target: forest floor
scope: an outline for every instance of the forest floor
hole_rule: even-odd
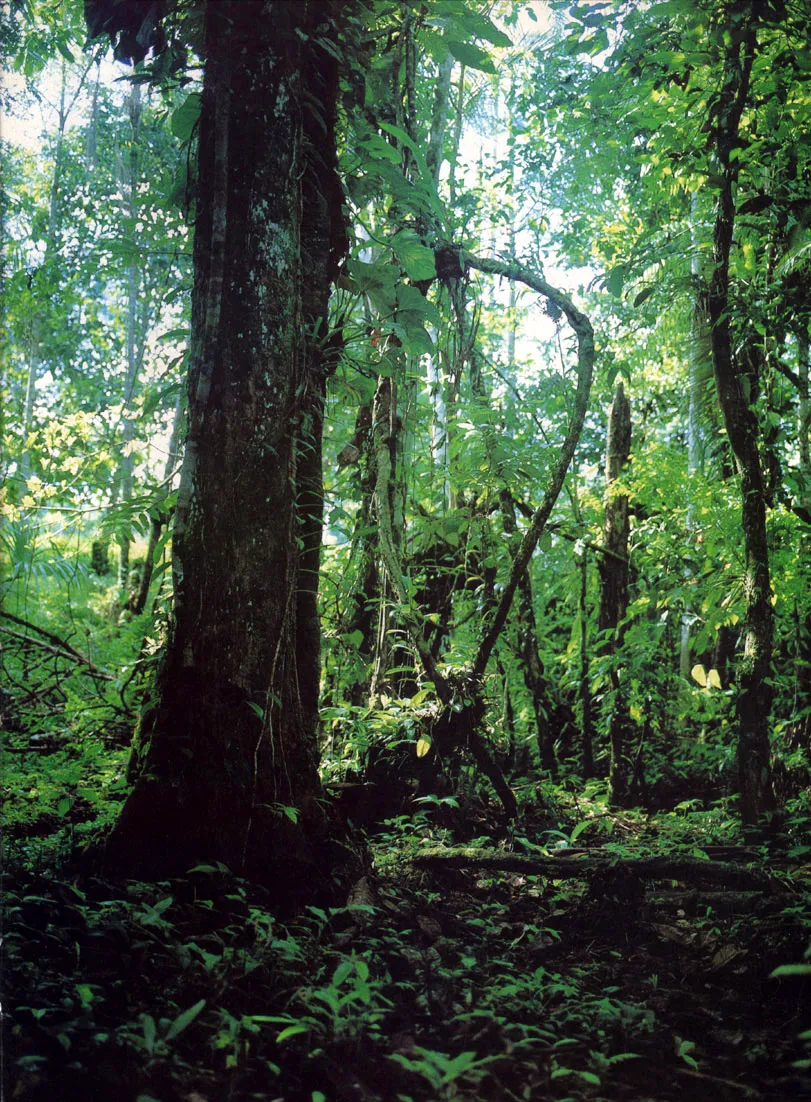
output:
[[[116,883],[11,859],[6,872],[5,954],[6,1004],[3,1098],[35,1102],[155,1102],[272,1102],[375,1102],[453,1099],[534,1100],[794,1100],[811,1097],[811,1051],[800,1035],[811,1026],[811,984],[799,968],[773,976],[776,967],[800,964],[809,945],[811,873],[806,848],[768,852],[727,844],[713,852],[722,817],[689,813],[617,815],[579,804],[579,821],[589,824],[565,851],[574,860],[601,857],[606,868],[562,879],[477,865],[477,855],[560,855],[567,836],[549,828],[548,808],[526,807],[518,829],[495,828],[493,810],[440,808],[392,820],[368,840],[365,876],[353,886],[346,907],[312,908],[285,924],[272,916],[262,890],[220,868],[203,866],[170,883]],[[742,869],[741,883],[728,886],[629,872],[624,860],[663,854],[690,862],[719,856]],[[424,863],[425,853],[465,844],[460,869]],[[747,870],[768,870],[768,878],[746,884]]]

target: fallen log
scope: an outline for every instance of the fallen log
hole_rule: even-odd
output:
[[[500,851],[460,847],[451,849],[435,848],[427,849],[411,859],[416,867],[507,871],[556,879],[589,878],[593,873],[614,867],[625,869],[643,879],[651,879],[709,883],[714,887],[772,892],[784,889],[778,880],[762,870],[725,862],[691,858],[662,856],[639,858],[619,858],[614,856],[538,857]]]

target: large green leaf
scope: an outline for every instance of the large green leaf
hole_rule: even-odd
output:
[[[391,247],[410,279],[418,281],[436,278],[436,271],[433,251],[422,243],[414,231],[405,229],[400,231],[391,241]]]
[[[437,326],[441,325],[441,317],[435,305],[431,302],[415,287],[405,284],[399,284],[396,290],[398,311],[404,310],[412,312],[427,320],[432,324]]]
[[[455,59],[470,68],[485,72],[494,74],[496,70],[492,59],[486,51],[479,47],[470,43],[448,38],[447,43],[448,48]]]
[[[188,141],[196,127],[200,114],[202,98],[200,92],[191,92],[184,101],[173,113],[171,117],[171,125],[172,133],[182,141]]]

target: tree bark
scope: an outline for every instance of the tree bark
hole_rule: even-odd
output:
[[[600,589],[599,630],[604,633],[603,650],[611,655],[610,681],[611,685],[609,800],[612,805],[622,806],[627,801],[630,771],[626,746],[629,724],[628,707],[620,671],[623,624],[627,609],[629,568],[627,557],[629,530],[628,501],[627,495],[615,492],[614,485],[620,477],[629,459],[631,440],[631,418],[630,405],[621,382],[617,387],[609,413],[606,455],[606,477],[607,485],[604,530],[604,545],[613,554],[601,556],[599,563]]]
[[[324,364],[318,361],[335,250],[340,247],[340,189],[335,174],[335,18],[341,7],[330,0],[291,4],[277,0],[220,0],[206,9],[206,66],[200,127],[188,431],[173,532],[174,623],[152,702],[142,717],[132,765],[137,779],[108,845],[108,858],[131,872],[176,873],[198,860],[217,860],[269,884],[287,902],[313,897],[323,880],[317,844],[326,833],[317,770],[316,725],[319,657],[314,625],[321,514],[320,462]]]
[[[709,293],[714,372],[720,407],[740,478],[745,559],[744,588],[746,607],[743,654],[739,662],[736,706],[738,775],[742,821],[746,827],[755,827],[763,814],[775,808],[770,772],[769,715],[773,694],[770,682],[773,641],[773,623],[766,518],[766,499],[759,447],[757,417],[750,404],[743,365],[734,357],[729,312],[729,262],[735,219],[735,191],[739,162],[733,155],[739,144],[739,124],[748,95],[752,66],[756,50],[757,4],[752,0],[731,0],[726,9],[727,40],[722,87],[711,120],[712,149],[719,186],[714,232],[714,266]]]

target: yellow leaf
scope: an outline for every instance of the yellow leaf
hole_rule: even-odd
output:
[[[421,738],[417,741],[416,748],[416,753],[418,758],[426,757],[431,748],[431,741],[425,738]]]
[[[719,689],[722,689],[722,685],[718,671],[715,669],[711,669],[708,673],[706,683],[708,687]]]
[[[704,666],[701,664],[696,664],[691,671],[691,676],[697,683],[703,687],[706,687],[707,683],[707,675]]]

